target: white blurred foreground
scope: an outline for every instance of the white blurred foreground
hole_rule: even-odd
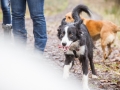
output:
[[[42,57],[43,56],[34,52],[35,53],[29,52],[26,50],[24,50],[20,47],[15,47],[15,45],[6,42],[0,41],[0,90],[81,90],[80,88],[82,84],[79,82],[75,80],[70,79],[66,80],[63,80],[62,77],[62,70],[54,65],[54,63],[49,60],[46,59]]]

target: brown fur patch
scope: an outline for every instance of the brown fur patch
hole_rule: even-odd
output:
[[[114,41],[118,30],[119,31],[120,31],[120,27],[119,27],[113,23],[109,21],[95,20],[87,19],[81,16],[80,16],[83,21],[83,22],[86,26],[93,40],[95,41],[99,39],[101,39],[101,45],[104,55],[104,59],[106,59],[111,52],[111,45]],[[74,19],[72,17],[72,12],[70,12],[65,15],[66,20],[65,21],[69,23],[72,22],[74,22]],[[107,56],[105,49],[109,44],[108,50],[109,48],[109,53]]]

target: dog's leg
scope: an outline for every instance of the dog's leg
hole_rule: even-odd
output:
[[[115,36],[112,34],[108,35],[110,36],[104,37],[104,39],[101,39],[101,44],[104,56],[104,60],[107,59],[111,52],[112,52],[111,45],[114,41],[115,40]],[[108,54],[105,50],[106,46],[108,49]],[[105,35],[105,34],[104,33],[104,35]]]
[[[104,60],[107,59],[107,55],[105,49],[106,45],[103,44],[103,42],[101,42],[101,46],[103,51],[103,58],[102,62],[106,61]]]
[[[63,71],[63,78],[66,79],[69,77],[69,71],[72,66],[73,66],[74,60],[74,55],[65,55],[65,57],[66,57],[64,66]]]
[[[83,90],[90,90],[88,86],[88,59],[86,55],[80,55],[80,60],[82,64],[83,76],[82,82],[83,84]]]
[[[92,70],[92,78],[97,78],[97,76],[94,65],[93,60],[93,56],[91,52],[90,53],[89,58],[91,70]]]
[[[108,46],[108,51],[109,49],[108,56],[111,54],[112,50],[111,48],[111,44],[106,45]]]
[[[104,57],[103,61],[104,63],[104,60],[108,58],[109,54],[110,55],[112,51],[111,46],[111,44],[107,44],[109,45],[102,45],[102,48]],[[108,48],[108,54],[105,49],[105,48]]]
[[[81,52],[80,50],[80,58],[79,59],[82,64],[83,76],[83,80],[82,78],[83,84],[83,90],[90,90],[88,86],[88,57],[86,47],[87,46],[83,45],[80,47]]]

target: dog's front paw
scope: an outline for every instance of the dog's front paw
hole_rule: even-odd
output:
[[[83,90],[90,90],[89,87],[83,87]]]
[[[90,90],[88,84],[84,83],[83,86],[83,90]]]
[[[63,76],[64,79],[67,79],[69,77],[69,73],[64,73]]]

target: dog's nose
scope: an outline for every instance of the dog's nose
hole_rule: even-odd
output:
[[[63,46],[66,46],[66,43],[62,43]]]

